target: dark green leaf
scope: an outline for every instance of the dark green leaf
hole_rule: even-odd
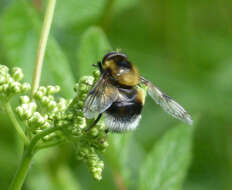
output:
[[[193,128],[185,125],[181,125],[169,131],[157,142],[141,169],[140,182],[139,190],[178,190],[181,188],[185,175],[186,177],[186,172],[190,163],[191,155],[191,149]]]
[[[105,156],[107,161],[111,166],[112,167],[115,180],[120,177],[122,179],[122,183],[126,186],[132,189],[136,188],[138,184],[139,174],[139,168],[140,168],[145,156],[145,153],[143,149],[135,139],[133,135],[131,134],[115,134],[110,137],[110,149],[108,149]]]
[[[57,8],[56,10],[57,14],[55,18],[55,23],[61,27],[79,26],[86,23],[94,23],[101,16],[105,6],[106,1],[108,0],[94,0],[96,1],[88,0],[68,0],[64,1],[57,1]]]
[[[92,65],[97,63],[97,61],[101,61],[101,60],[105,53],[111,51],[111,47],[104,32],[98,27],[90,27],[83,35],[82,39],[81,40],[80,48],[78,51],[78,69],[77,69],[80,75],[80,76],[88,74],[90,74],[93,69]]]
[[[136,6],[139,2],[139,0],[115,0],[114,7],[114,9],[116,13],[120,13]]]
[[[100,22],[102,21],[98,19],[104,18],[108,16],[107,11],[112,11],[116,13],[119,13],[132,7],[136,5],[140,1],[136,0],[94,0],[96,1],[90,0],[68,0],[64,1],[57,1],[57,6],[56,10],[55,23],[56,24],[61,27],[65,28],[70,27],[76,27],[80,29],[80,26],[86,26],[90,24],[97,24],[95,23]]]

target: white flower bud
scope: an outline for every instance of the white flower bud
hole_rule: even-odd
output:
[[[57,105],[58,109],[61,111],[65,110],[67,106],[66,105],[66,100],[62,98],[60,98]]]
[[[54,101],[50,101],[48,104],[48,106],[50,109],[54,109],[56,106],[56,102]]]
[[[27,96],[21,96],[20,99],[21,102],[25,104],[25,103],[29,103],[30,102],[30,98]]]
[[[37,124],[41,125],[45,123],[45,120],[43,116],[40,116],[42,115],[38,112],[34,112],[32,118],[33,121],[39,123]]]
[[[46,129],[50,127],[51,126],[49,122],[46,121],[41,127],[42,129]]]
[[[90,76],[85,76],[81,78],[80,81],[81,83],[85,83],[89,85],[93,85],[94,81],[94,77]]]
[[[50,135],[48,135],[44,137],[43,136],[43,140],[48,141],[50,139]]]
[[[4,65],[0,65],[0,71],[4,73],[7,73],[9,71],[8,67]]]
[[[49,101],[49,98],[47,96],[43,96],[42,98],[41,96],[41,102],[44,104],[48,105]]]
[[[0,84],[2,84],[6,82],[6,78],[4,76],[0,76]]]
[[[22,117],[24,113],[24,109],[20,106],[16,108],[16,112],[18,113],[20,117]]]
[[[31,89],[31,85],[28,83],[23,83],[21,87],[22,91],[25,92],[29,91]]]
[[[29,105],[30,109],[34,112],[37,108],[37,106],[35,102],[33,102],[29,103]]]
[[[21,84],[18,82],[13,82],[12,85],[12,89],[14,93],[20,93],[21,89]]]
[[[29,110],[29,105],[27,104],[22,104],[21,106],[24,110],[28,111],[26,110]]]
[[[33,114],[32,110],[27,110],[25,113],[26,118],[28,118],[29,119],[32,115]]]
[[[54,94],[59,92],[60,91],[60,87],[58,85],[56,86],[48,86],[47,88],[48,94]]]
[[[104,161],[103,163],[102,161],[98,163],[98,165],[100,168],[104,168]]]
[[[40,89],[38,91],[42,92],[43,96],[44,95],[48,92],[47,91],[46,87],[42,86],[38,88]]]
[[[102,178],[101,174],[95,173],[94,176],[95,179],[99,181],[103,179]]]
[[[14,79],[14,80],[18,81],[22,80],[24,76],[22,71],[21,68],[16,67],[12,69],[12,75]]]
[[[39,91],[38,90],[35,94],[36,99],[37,98],[41,98],[43,96],[43,92]]]
[[[38,129],[36,131],[35,129],[35,134],[38,134],[42,132],[44,130]]]

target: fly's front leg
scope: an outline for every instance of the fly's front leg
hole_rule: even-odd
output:
[[[86,132],[90,131],[94,126],[98,123],[102,116],[102,112],[101,114],[99,114],[96,120],[92,123],[88,129],[86,129]]]

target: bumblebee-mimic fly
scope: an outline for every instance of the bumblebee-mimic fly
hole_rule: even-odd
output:
[[[98,81],[89,93],[84,104],[84,114],[86,118],[97,118],[92,126],[93,126],[99,121],[102,116],[104,117],[104,121],[109,131],[116,132],[121,132],[133,130],[137,127],[141,118],[141,114],[145,100],[145,96],[144,91],[137,85],[143,84],[147,86],[147,91],[154,101],[158,104],[168,113],[174,117],[192,125],[193,121],[190,115],[184,108],[164,93],[161,90],[139,74],[138,69],[130,62],[125,54],[117,52],[110,52],[103,57],[102,62],[98,62],[97,67],[99,68],[101,75]]]

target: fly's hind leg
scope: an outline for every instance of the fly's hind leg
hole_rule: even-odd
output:
[[[105,129],[105,131],[104,131],[106,135],[109,133],[109,129],[107,129],[109,128]]]

